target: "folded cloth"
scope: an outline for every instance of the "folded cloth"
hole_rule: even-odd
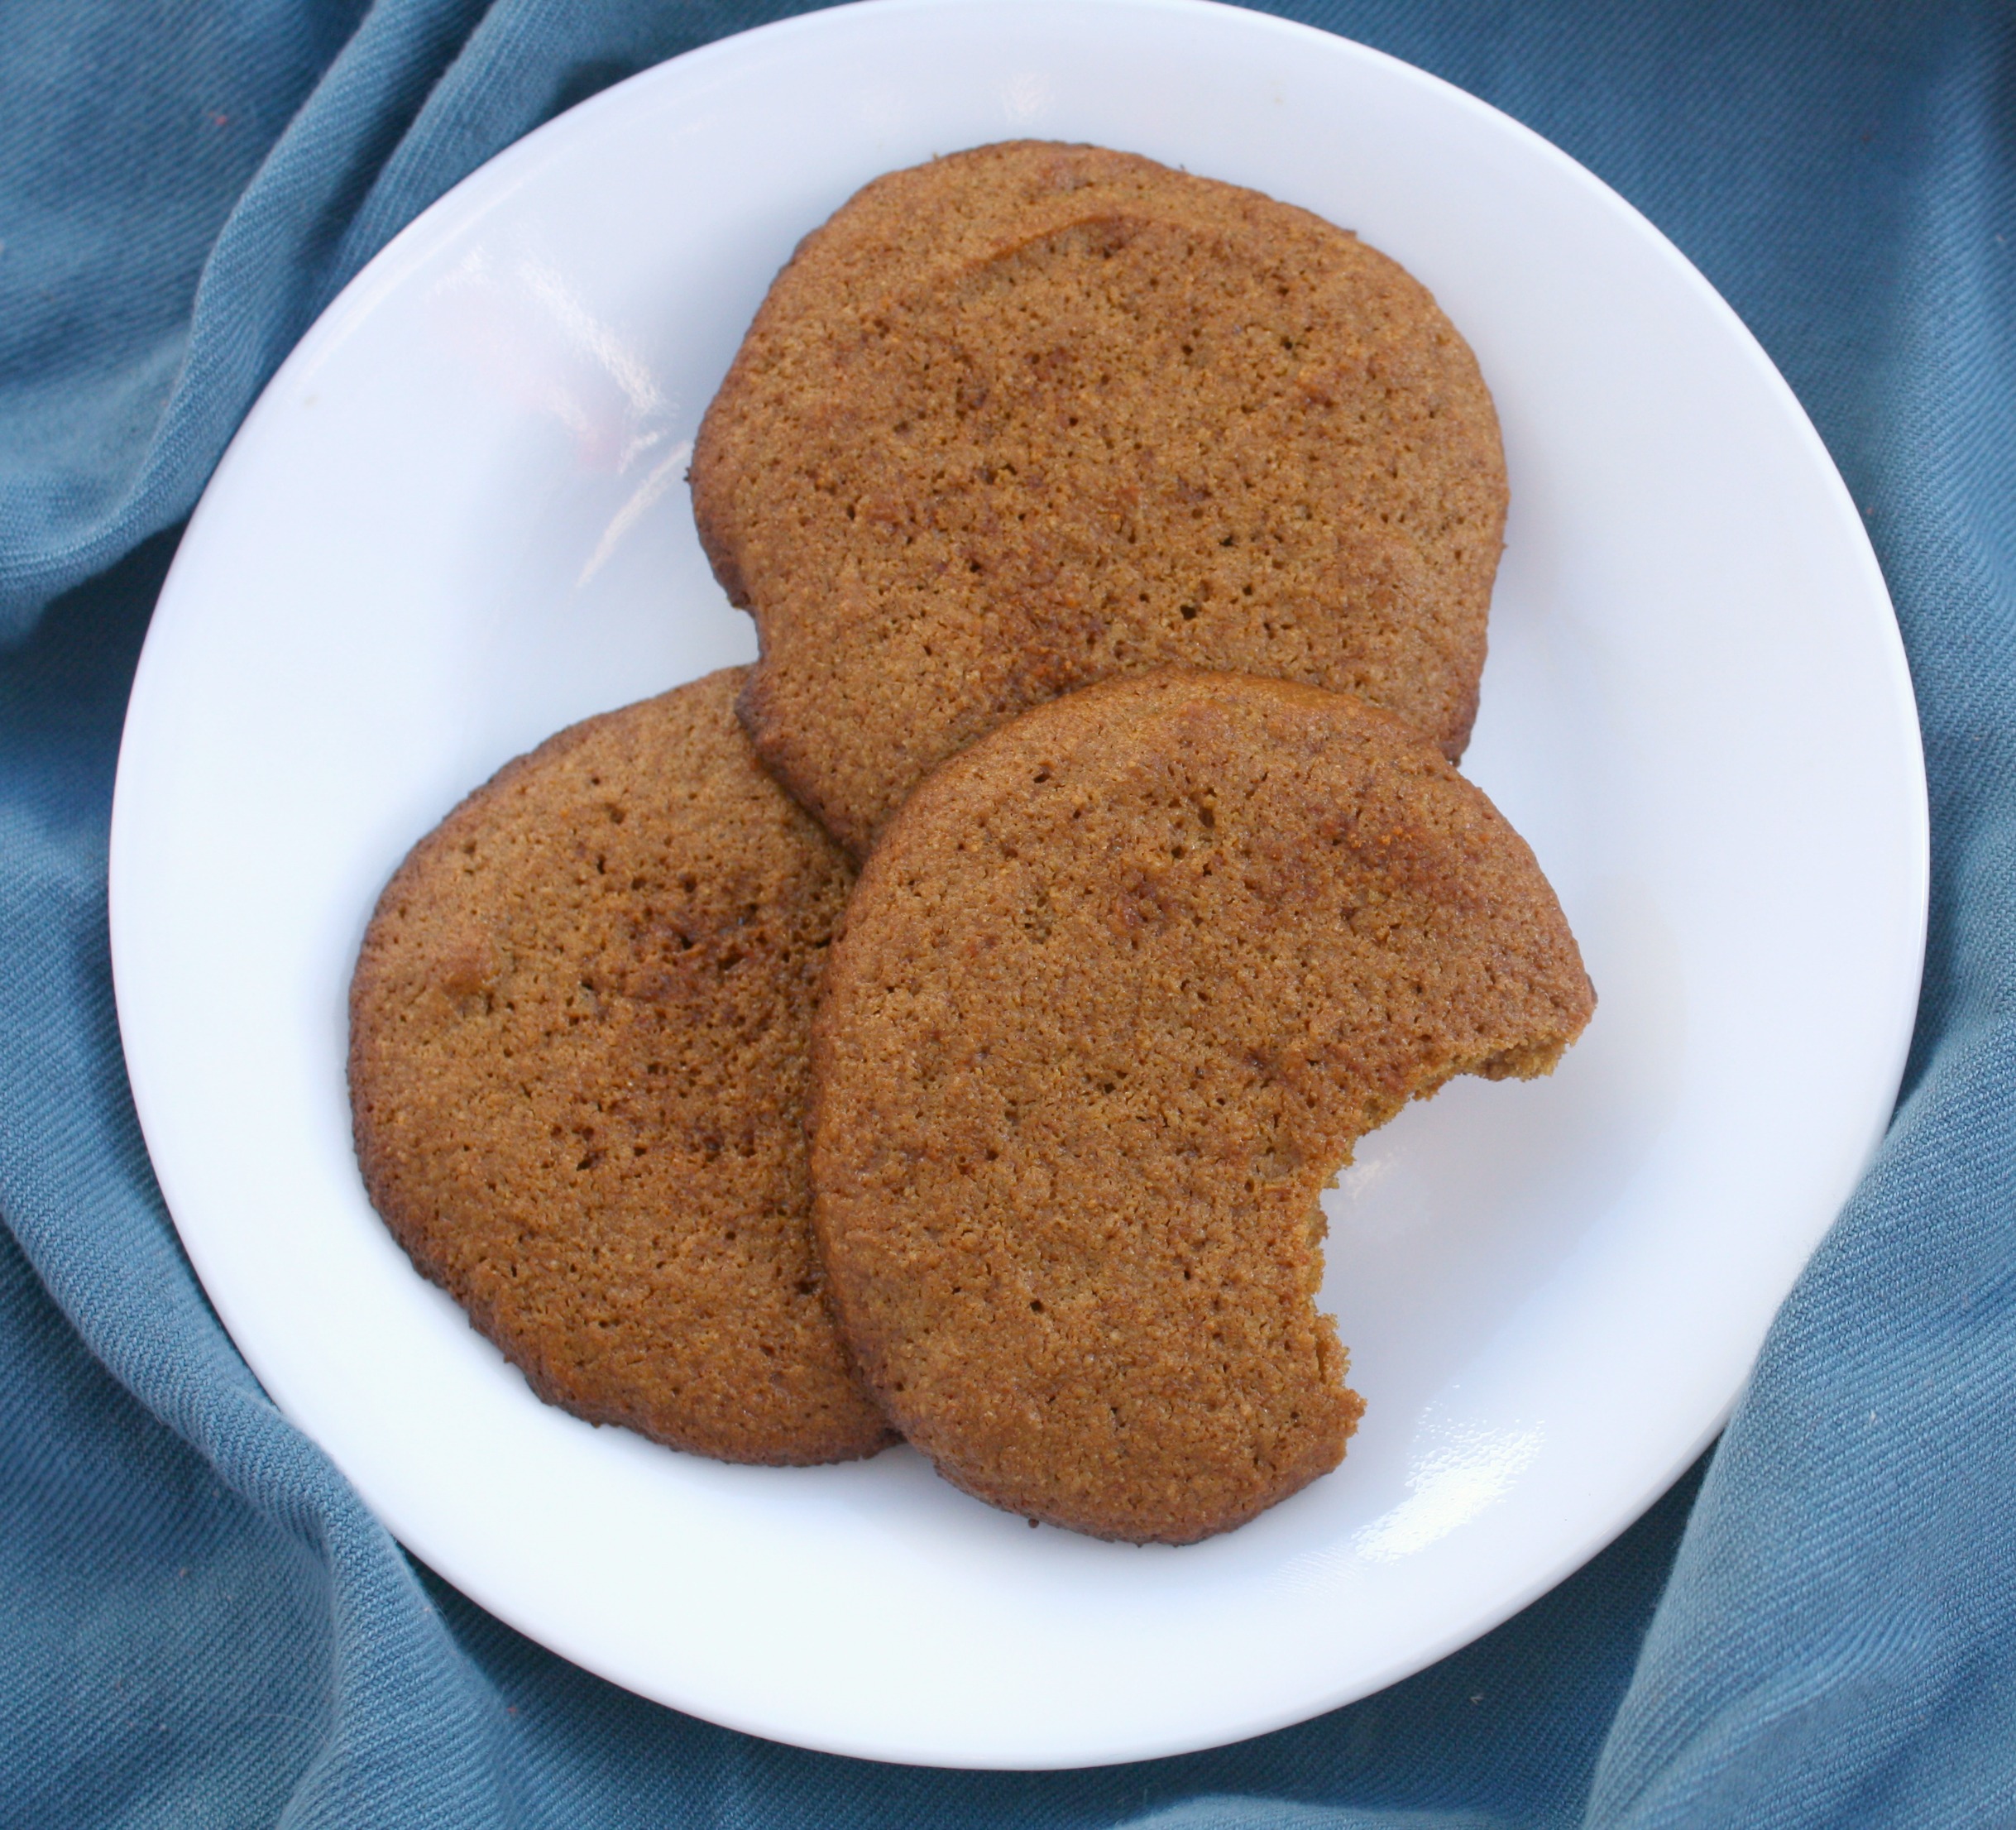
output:
[[[1606,176],[1678,242],[1745,316],[1803,397],[1864,510],[1898,603],[1921,700],[1933,798],[1935,895],[1924,1004],[1901,1106],[1878,1162],[1787,1304],[1720,1449],[1611,1550],[1503,1628],[1408,1683],[1304,1726],[1206,1755],[1072,1774],[1006,1776],[888,1768],[776,1746],[640,1703],[527,1643],[405,1558],[318,1450],[284,1423],[232,1349],[178,1250],[132,1115],[111,1004],[103,902],[109,791],[127,684],[180,521],[264,379],[336,290],[411,215],[512,138],[612,79],[794,7],[713,0],[362,0],[137,7],[123,0],[12,0],[0,13],[0,1821],[26,1825],[914,1825],[1931,1827],[2016,1822],[2016,13],[2005,6],[1836,0],[1329,1],[1277,8],[1420,63],[1520,117]]]

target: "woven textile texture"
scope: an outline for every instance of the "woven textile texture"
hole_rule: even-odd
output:
[[[1522,119],[1597,171],[1674,237],[1750,324],[1807,405],[1863,510],[1896,601],[1922,705],[1934,817],[1934,901],[1924,1002],[1902,1102],[1880,1159],[1779,1315],[1747,1396],[1713,1455],[1607,1554],[1489,1637],[1386,1693],[1302,1726],[1214,1753],[1086,1772],[1013,1776],[889,1768],[775,1746],[639,1702],[527,1643],[408,1560],[327,1463],[271,1406],[208,1309],[164,1212],[127,1099],[107,965],[104,850],[127,685],[178,528],[263,381],[342,284],[419,210],[512,139],[614,79],[794,7],[703,0],[8,1],[0,21],[0,1823],[61,1826],[1147,1826],[1219,1830],[1599,1825],[1765,1830],[2016,1824],[2016,8],[1904,0],[1314,0],[1278,10],[1419,63]]]

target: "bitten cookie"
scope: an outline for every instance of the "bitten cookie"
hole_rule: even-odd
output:
[[[809,1228],[804,1119],[809,1023],[816,988],[853,875],[840,850],[762,772],[732,714],[738,669],[572,727],[499,772],[413,850],[385,891],[366,933],[352,986],[349,1074],[357,1155],[372,1201],[421,1272],[448,1290],[548,1401],[679,1448],[737,1462],[815,1463],[870,1454],[891,1438],[836,1332]]]
[[[774,283],[700,430],[691,475],[699,534],[727,594],[756,619],[763,649],[740,711],[768,766],[857,855],[927,770],[1022,709],[1099,679],[1172,663],[1289,678],[1372,698],[1459,756],[1472,722],[1507,496],[1496,414],[1472,353],[1426,290],[1394,262],[1318,217],[1248,191],[1095,147],[1017,142],[984,147],[876,180],[805,242]]]
[[[1528,847],[1480,792],[1401,721],[1355,699],[1289,683],[1167,670],[1104,684],[1030,711],[938,769],[892,822],[862,874],[827,973],[813,1042],[815,1222],[844,1330],[891,1419],[955,1483],[995,1505],[1108,1539],[1185,1542],[1235,1526],[1338,1464],[1361,1411],[1332,1320],[1318,1313],[1321,1192],[1362,1135],[1456,1074],[1544,1075],[1590,1019],[1595,999],[1559,904]]]

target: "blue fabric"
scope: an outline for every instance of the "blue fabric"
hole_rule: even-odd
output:
[[[341,284],[414,213],[517,135],[611,79],[790,8],[676,0],[10,0],[0,11],[0,1824],[1155,1826],[1195,1830],[1360,1826],[1972,1826],[2016,1823],[2016,12],[1999,5],[1707,0],[1316,0],[1279,9],[1389,50],[1484,95],[1584,160],[1670,233],[1750,323],[1808,405],[1864,510],[1897,601],[1923,706],[1935,822],[1935,898],[1924,1005],[1903,1102],[1880,1159],[1779,1318],[1749,1394],[1713,1457],[1609,1552],[1501,1630],[1405,1684],[1314,1722],[1213,1754],[1079,1774],[997,1776],[891,1769],[777,1747],[639,1703],[528,1644],[406,1559],[325,1462],[270,1406],[209,1313],[165,1219],[129,1107],[111,1004],[103,903],[109,791],[127,681],[180,520],[266,375]]]

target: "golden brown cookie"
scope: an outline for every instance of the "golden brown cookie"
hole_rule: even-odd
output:
[[[1365,1133],[1456,1074],[1545,1074],[1589,1019],[1595,999],[1559,904],[1525,843],[1434,748],[1386,712],[1300,683],[1166,670],[1108,683],[1026,713],[929,776],[889,826],[862,874],[829,967],[813,1037],[815,1222],[844,1330],[891,1419],[959,1486],[1000,1507],[1106,1538],[1185,1542],[1235,1526],[1338,1464],[1361,1411],[1331,1318],[1319,1315],[1320,1193]]]
[[[595,1421],[625,1424],[663,1443],[733,1461],[812,1464],[870,1454],[891,1438],[836,1332],[810,1234],[804,1128],[809,1020],[816,984],[853,874],[843,855],[759,768],[731,711],[741,673],[733,669],[572,727],[505,768],[416,846],[385,891],[366,933],[352,987],[349,1073],[357,1154],[372,1201],[419,1269],[453,1294],[546,1399]]]
[[[1460,755],[1473,718],[1506,498],[1495,410],[1471,352],[1425,289],[1391,261],[1310,213],[1130,156],[1091,147],[1018,141],[982,148],[876,180],[808,238],[774,283],[700,430],[691,476],[699,534],[725,590],[756,618],[763,649],[740,710],[765,763],[857,855],[924,772],[1019,711],[1092,681],[1172,663],[1290,678],[1372,698]]]

